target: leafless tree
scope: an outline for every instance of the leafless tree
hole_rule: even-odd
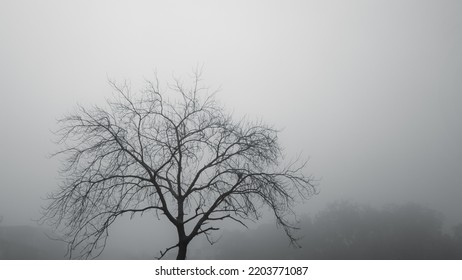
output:
[[[235,121],[216,101],[213,94],[201,85],[200,75],[196,73],[191,84],[186,87],[179,79],[161,92],[157,78],[152,82],[148,81],[145,89],[133,96],[129,85],[110,82],[115,91],[114,97],[104,107],[80,108],[59,121],[58,141],[63,147],[56,155],[63,155],[64,163],[62,174],[64,178],[59,190],[49,195],[50,202],[44,209],[44,219],[64,231],[63,238],[67,240],[69,257],[95,258],[104,250],[109,228],[114,221],[123,214],[137,215],[150,211],[167,219],[176,228],[178,242],[160,252],[159,259],[174,248],[178,248],[177,259],[186,259],[188,245],[194,237],[203,235],[213,244],[211,232],[219,230],[220,221],[232,220],[244,226],[246,221],[259,219],[265,206],[272,210],[277,222],[285,231],[291,242],[296,242],[293,206],[296,201],[307,198],[317,192],[312,179],[302,173],[306,162],[296,160],[283,164],[282,151],[279,145],[276,130],[259,122]]]

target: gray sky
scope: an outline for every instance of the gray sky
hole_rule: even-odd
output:
[[[106,78],[131,80],[135,88],[157,71],[164,82],[173,76],[186,77],[196,65],[204,65],[204,81],[213,88],[221,87],[218,97],[227,108],[238,116],[261,119],[283,129],[280,136],[289,156],[301,152],[311,160],[307,172],[321,179],[320,194],[300,208],[310,212],[330,201],[344,199],[373,204],[414,201],[443,212],[449,221],[460,221],[462,190],[462,1],[134,1],[6,1],[0,3],[0,129],[0,212],[6,224],[31,224],[31,218],[37,218],[42,196],[56,188],[58,161],[46,157],[58,148],[52,143],[55,120],[74,108],[76,103],[86,104],[101,103],[111,94]]]

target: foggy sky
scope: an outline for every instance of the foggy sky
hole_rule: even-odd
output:
[[[162,1],[6,1],[0,3],[0,129],[0,212],[6,225],[34,224],[46,193],[57,188],[59,161],[48,156],[58,148],[52,141],[56,120],[80,104],[101,104],[111,93],[107,79],[130,80],[135,90],[157,70],[161,82],[169,81],[173,75],[186,78],[197,65],[204,65],[204,83],[220,90],[216,96],[234,115],[260,119],[281,129],[280,137],[288,157],[301,153],[310,159],[306,172],[320,179],[320,194],[299,208],[301,212],[312,212],[331,201],[342,199],[368,203],[373,205],[413,201],[443,212],[450,223],[460,222],[462,190],[462,16],[462,1]]]

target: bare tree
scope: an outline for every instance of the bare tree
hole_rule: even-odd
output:
[[[196,73],[190,86],[186,87],[181,81],[175,80],[166,93],[161,92],[157,78],[137,95],[133,95],[129,85],[110,82],[116,93],[104,108],[96,106],[88,109],[80,106],[76,113],[68,115],[59,121],[59,143],[64,147],[56,155],[64,155],[63,181],[58,192],[49,195],[50,203],[44,209],[44,218],[65,232],[64,237],[67,241],[69,257],[90,258],[97,257],[104,250],[109,228],[116,219],[126,213],[134,215],[152,211],[158,216],[163,215],[177,230],[178,242],[160,252],[160,259],[173,248],[178,248],[177,259],[186,259],[188,245],[194,237],[204,235],[212,244],[211,232],[219,230],[219,221],[232,220],[244,226],[247,220],[257,220],[265,206],[271,210],[277,222],[285,231],[291,242],[295,242],[292,205],[300,198],[305,199],[316,192],[312,178],[301,174],[306,162],[294,161],[282,164],[282,150],[278,143],[276,130],[261,123],[233,120],[201,84],[200,75]]]

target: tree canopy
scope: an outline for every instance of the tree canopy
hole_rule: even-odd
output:
[[[160,252],[160,258],[174,248],[178,248],[178,259],[186,258],[188,244],[196,236],[204,235],[212,243],[211,233],[220,229],[220,221],[231,220],[245,226],[245,221],[259,219],[264,208],[270,209],[292,243],[296,243],[293,204],[316,193],[312,178],[303,174],[306,161],[296,160],[285,162],[275,129],[261,122],[253,122],[244,119],[237,121],[220,106],[211,92],[202,85],[199,73],[195,73],[192,84],[187,86],[176,78],[166,91],[161,91],[158,80],[147,81],[145,89],[134,95],[128,83],[120,84],[110,82],[116,94],[104,107],[98,106],[87,108],[80,106],[76,112],[66,116],[59,121],[58,141],[63,147],[56,155],[63,155],[62,183],[59,190],[49,195],[50,202],[44,210],[44,218],[65,232],[64,239],[68,242],[70,257],[75,253],[82,258],[97,257],[104,248],[110,226],[117,218],[124,214],[136,215],[151,211],[159,217],[166,218],[176,229],[179,241]]]

